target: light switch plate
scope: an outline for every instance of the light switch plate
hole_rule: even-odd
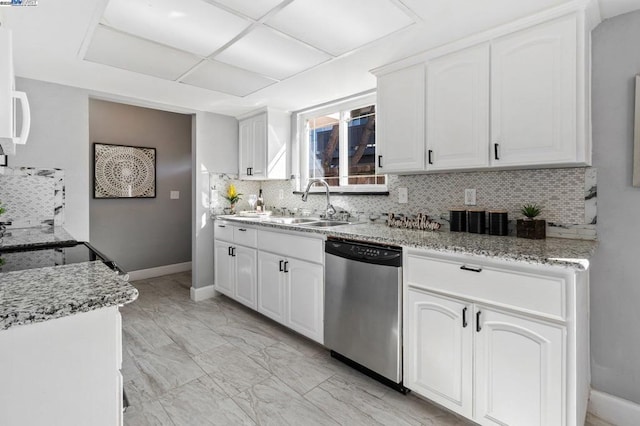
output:
[[[465,201],[465,205],[476,205],[476,189],[465,189],[465,195],[464,193]]]
[[[408,189],[406,188],[398,188],[398,202],[402,204],[404,204],[408,203]]]
[[[172,190],[171,192],[170,190],[170,199],[179,199],[180,195],[180,193],[181,192]]]

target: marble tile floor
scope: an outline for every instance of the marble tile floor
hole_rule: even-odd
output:
[[[181,273],[131,283],[140,291],[139,300],[122,308],[123,326],[123,379],[130,405],[124,416],[124,424],[128,426],[149,425],[199,426],[204,425],[431,425],[465,425],[472,424],[411,394],[404,396],[331,358],[326,349],[247,308],[223,296],[196,303],[189,299],[191,273]],[[588,426],[606,426],[596,418],[589,418]]]

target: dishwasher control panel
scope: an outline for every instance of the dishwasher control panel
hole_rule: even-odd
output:
[[[349,241],[333,240],[327,240],[325,246],[326,253],[369,263],[373,263],[399,267],[402,266],[402,249],[400,248]]]

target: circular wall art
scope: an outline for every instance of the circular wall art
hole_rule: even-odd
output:
[[[155,198],[155,178],[156,152],[155,148],[149,148],[115,145],[94,143],[94,198]]]

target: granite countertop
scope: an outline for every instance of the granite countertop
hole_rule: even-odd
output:
[[[338,226],[322,229],[300,226],[279,224],[257,219],[240,218],[232,216],[221,216],[215,219],[282,229],[325,234],[324,235],[349,239],[433,250],[439,252],[475,255],[499,259],[568,267],[579,270],[587,270],[591,258],[597,246],[597,241],[579,240],[560,238],[549,238],[542,240],[535,240],[504,236],[496,236],[444,231],[426,231],[391,228],[382,223],[364,223]]]
[[[48,267],[12,272],[0,273],[0,331],[14,326],[41,322],[74,314],[131,302],[138,297],[137,289],[122,279],[100,261],[93,261],[62,266]]]
[[[37,247],[54,244],[60,244],[77,242],[63,227],[56,227],[39,227],[23,228],[7,229],[4,235],[0,240],[0,250],[5,249],[27,247]]]

